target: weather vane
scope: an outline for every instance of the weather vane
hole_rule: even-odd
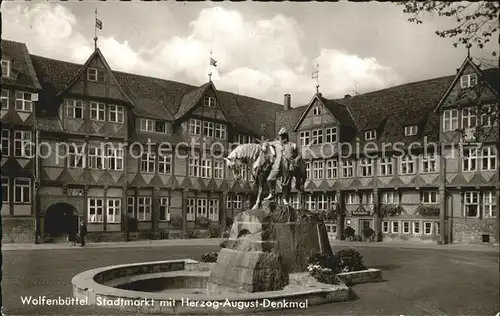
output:
[[[318,95],[319,93],[319,64],[317,64],[317,70],[312,73],[312,79],[316,79],[316,84],[317,82],[316,89]]]

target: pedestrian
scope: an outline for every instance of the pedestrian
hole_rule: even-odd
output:
[[[87,228],[85,220],[82,220],[81,224],[80,225],[80,239],[81,247],[84,247],[85,245],[85,238],[87,234]]]

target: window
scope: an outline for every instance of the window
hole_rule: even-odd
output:
[[[236,137],[236,142],[239,144],[251,143],[255,143],[256,141],[255,137],[242,134],[238,134]],[[226,130],[226,126],[224,124],[224,130]]]
[[[200,177],[204,178],[208,178],[208,179],[212,178],[212,160],[210,159],[201,159],[201,172]]]
[[[327,210],[329,205],[328,206],[329,198],[327,194],[318,194],[317,197],[317,209],[320,210]]]
[[[422,204],[434,204],[438,203],[438,193],[435,191],[426,191],[422,192],[421,200]]]
[[[154,130],[154,121],[150,119],[141,119],[141,131],[149,132],[153,132]]]
[[[220,139],[226,139],[226,125],[222,124],[215,124],[215,138]]]
[[[77,100],[66,100],[66,116],[70,118],[81,119],[83,118],[83,110],[84,106],[83,105],[83,101]]]
[[[201,172],[200,163],[200,158],[198,157],[190,157],[189,160],[189,176],[192,177],[200,177]]]
[[[123,106],[115,105],[108,105],[108,118],[109,122],[118,123],[124,123],[124,110]]]
[[[374,130],[369,130],[371,131],[367,131],[364,133],[365,139],[366,140],[375,140],[376,138],[376,131]]]
[[[333,159],[328,159],[330,160],[326,160],[326,178],[329,179],[333,179],[337,178],[338,174],[338,164],[337,160]]]
[[[198,199],[197,202],[197,209],[196,216],[199,217],[207,217],[208,210],[207,199]]]
[[[391,224],[391,232],[394,233],[399,233],[399,222],[396,221],[392,221]]]
[[[464,193],[464,206],[465,216],[468,217],[475,217],[475,218],[479,217],[479,192],[475,191],[469,191]]]
[[[320,106],[316,106],[314,107],[313,108],[313,116],[317,116],[321,115],[321,108]]]
[[[32,94],[27,92],[17,91],[15,93],[15,106],[16,110],[21,111],[28,112],[32,112],[33,106],[32,98]]]
[[[151,152],[144,152],[141,158],[141,172],[148,173],[154,173],[155,171],[155,153]]]
[[[81,145],[71,144],[68,148],[68,167],[71,168],[85,168],[85,150],[83,146]]]
[[[345,178],[350,178],[354,177],[354,164],[352,160],[343,160],[342,163],[342,177]]]
[[[123,156],[124,154],[123,149],[108,148],[107,151],[107,162],[108,166],[106,167],[110,170],[117,171],[122,171],[123,169]]]
[[[404,129],[405,136],[412,136],[416,135],[418,130],[418,126],[417,125],[413,125],[411,126],[405,126]]]
[[[294,194],[290,196],[291,203],[292,207],[298,209],[300,205],[299,200],[299,196],[296,194]]]
[[[310,211],[314,211],[316,209],[315,196],[312,194],[308,194],[306,200],[306,209]]]
[[[3,110],[7,110],[9,107],[10,101],[9,90],[2,89],[1,92],[1,109]]]
[[[400,158],[400,165],[401,169],[400,170],[400,174],[404,175],[407,174],[411,174],[415,173],[415,167],[414,169],[415,162],[413,156],[404,156]]]
[[[235,194],[233,201],[233,205],[234,209],[242,209],[242,195],[238,194],[236,196]]]
[[[214,179],[223,179],[224,177],[224,161],[220,160],[214,160]]]
[[[325,132],[325,135],[326,143],[335,143],[337,140],[337,128],[335,127],[331,128],[327,128]]]
[[[312,130],[312,144],[318,145],[323,143],[323,131],[322,129]]]
[[[91,223],[102,223],[103,221],[104,206],[103,199],[97,198],[89,198],[88,201],[88,222]]]
[[[169,206],[170,206],[168,197],[161,197],[159,202],[160,206],[159,211],[159,221],[170,221],[170,211]]]
[[[89,149],[88,163],[88,167],[91,169],[104,169],[103,149],[102,147],[90,146]]]
[[[433,154],[425,154],[421,156],[421,173],[428,173],[437,172],[438,170],[437,165],[438,167],[437,160],[437,156]]]
[[[350,205],[359,204],[359,198],[358,194],[354,193],[346,193],[345,198],[345,203],[346,205]]]
[[[337,225],[330,224],[326,224],[327,233],[332,234],[336,234],[337,232]]]
[[[110,223],[120,223],[121,221],[121,199],[108,199],[107,216],[107,222]]]
[[[204,99],[204,104],[206,107],[215,108],[216,106],[216,98],[208,96],[205,96]]]
[[[425,222],[423,223],[424,227],[424,234],[427,235],[431,235],[432,233],[432,229],[433,223],[431,222]]]
[[[308,146],[310,142],[310,132],[308,131],[304,131],[300,132],[300,142],[301,146]]]
[[[462,128],[466,129],[467,128],[476,127],[477,125],[477,120],[476,109],[474,108],[466,108],[462,109]]]
[[[476,148],[464,148],[463,151],[463,158],[462,163],[463,171],[466,172],[472,171],[476,171],[478,167],[478,158],[479,160],[478,153],[478,149]]]
[[[219,220],[219,200],[217,199],[210,199],[209,202],[209,215],[208,217],[210,221],[218,222]]]
[[[435,231],[435,235],[440,235],[440,223],[438,222],[433,223],[436,225],[434,225]]]
[[[1,144],[2,156],[5,157],[10,155],[10,130],[4,129],[2,129],[1,132]]]
[[[410,222],[408,221],[402,221],[402,230],[403,234],[410,234]]]
[[[2,73],[2,77],[10,77],[10,61],[6,60],[1,60]]]
[[[98,69],[89,67],[88,69],[87,67],[87,80],[90,81],[104,82],[105,80],[105,73],[102,69]]]
[[[306,163],[306,179],[311,179],[311,163],[312,162],[308,161]]]
[[[138,197],[137,200],[137,220],[140,221],[150,221],[151,219],[151,197]]]
[[[412,222],[412,224],[413,234],[418,235],[421,233],[420,228],[420,223],[419,221],[416,221]]]
[[[324,165],[323,161],[313,161],[313,179],[323,179],[324,177]]]
[[[475,74],[470,74],[461,76],[460,80],[462,89],[463,88],[467,88],[475,86],[477,83],[477,74],[473,73]]]
[[[129,218],[134,218],[135,216],[135,209],[136,211],[135,204],[135,199],[136,198],[128,196],[130,197],[127,197],[127,214]]]
[[[23,157],[28,158],[32,156],[32,150],[34,145],[32,141],[32,132],[28,131],[15,131],[14,134],[14,156],[17,157]]]
[[[490,146],[492,147],[483,147],[482,149],[482,153],[481,160],[482,158],[481,170],[484,171],[492,171],[496,170],[497,161],[496,154],[496,147]]]
[[[381,201],[382,204],[398,204],[399,202],[399,195],[397,191],[391,191],[387,192],[382,192]]]
[[[195,219],[196,201],[194,198],[188,198],[187,201],[187,207],[186,220],[189,221],[194,221]]]
[[[10,190],[9,183],[9,178],[7,177],[1,177],[2,191],[2,199],[4,204],[8,204],[10,200],[10,194],[9,188]]]
[[[203,124],[203,136],[208,137],[213,137],[214,135],[214,123],[212,122],[204,121]]]
[[[105,121],[105,105],[104,103],[90,102],[90,119],[92,120],[101,121]]]
[[[155,121],[155,132],[160,133],[166,134],[167,132],[166,126],[166,122],[159,121]]]
[[[446,132],[450,131],[454,131],[458,129],[458,110],[454,109],[450,109],[452,110],[445,110],[443,113],[443,131]]]
[[[362,200],[362,204],[370,209],[373,209],[374,199],[373,193],[371,192],[366,192],[361,195]]]
[[[379,174],[382,176],[393,175],[393,162],[392,157],[381,157],[379,160]]]
[[[387,221],[383,221],[382,224],[382,233],[389,233],[389,222]]]
[[[359,169],[361,178],[362,177],[368,177],[373,176],[372,168],[373,164],[372,160],[367,158],[362,158],[360,160]]]
[[[159,155],[158,164],[158,173],[161,174],[171,174],[172,172],[172,154],[161,154]]]
[[[488,192],[484,192],[483,195],[483,216],[486,218],[496,218],[497,206],[495,193],[494,191],[490,191]]]
[[[492,126],[496,126],[498,122],[497,113],[497,108],[495,104],[487,104],[489,105],[484,105],[481,110],[481,126],[488,127]]]

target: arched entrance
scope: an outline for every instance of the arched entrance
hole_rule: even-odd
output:
[[[79,222],[78,216],[78,212],[75,207],[69,204],[65,203],[58,203],[53,205],[52,205],[47,209],[44,222],[44,237],[46,236],[54,242],[62,241],[66,241],[68,236],[72,236],[77,234]]]

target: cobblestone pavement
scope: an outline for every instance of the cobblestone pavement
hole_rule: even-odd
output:
[[[353,247],[360,251],[369,267],[382,269],[385,282],[353,286],[353,290],[359,298],[353,301],[316,306],[311,306],[305,310],[268,312],[261,315],[413,315],[494,315],[499,312],[499,274],[498,253],[492,252],[430,249],[375,247],[356,243]],[[71,296],[71,280],[74,275],[85,270],[114,264],[185,258],[199,259],[202,254],[209,251],[218,251],[218,246],[168,246],[97,248],[47,249],[43,251],[20,250],[3,252],[3,299],[5,315],[127,315],[114,310],[91,307],[71,306],[67,307],[53,306],[30,306],[21,304],[21,296],[45,296],[52,298]]]

